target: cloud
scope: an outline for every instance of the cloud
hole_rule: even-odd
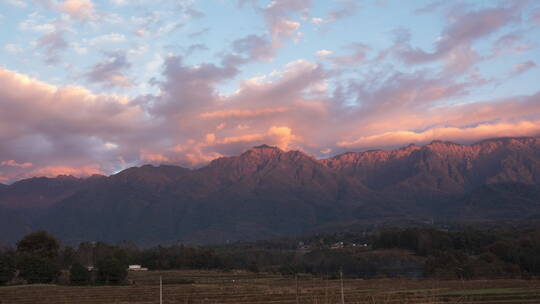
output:
[[[536,68],[537,66],[535,62],[531,60],[530,60],[514,65],[512,68],[512,73],[511,73],[513,76],[525,73],[531,69]]]
[[[111,1],[114,5],[119,6],[123,6],[127,4],[128,2],[128,0],[110,0],[110,3]]]
[[[438,10],[448,4],[448,2],[444,0],[439,0],[441,1],[434,1],[420,8],[415,10],[415,13],[418,14],[423,14],[432,13]]]
[[[32,167],[33,165],[32,163],[28,162],[22,163],[18,163],[14,160],[8,160],[0,162],[0,166],[7,166],[12,167],[25,168]]]
[[[188,37],[193,39],[198,38],[207,34],[210,32],[210,28],[203,28],[203,29],[193,32],[188,35]]]
[[[208,51],[209,49],[208,47],[203,44],[191,44],[187,49],[185,53],[186,53],[186,56],[188,56],[196,52],[201,52]]]
[[[79,167],[61,166],[49,166],[30,171],[19,177],[32,177],[37,176],[52,177],[56,177],[60,175],[69,175],[81,177],[86,177],[94,175],[104,175],[105,173],[98,164],[92,164]]]
[[[220,66],[207,63],[193,66],[185,65],[181,56],[170,56],[165,59],[164,66],[163,76],[165,80],[158,83],[164,93],[158,96],[152,98],[150,111],[155,114],[160,115],[172,116],[185,112],[190,113],[198,109],[210,106],[218,99],[218,94],[214,86],[237,75],[238,70],[235,66],[231,65]]]
[[[96,64],[85,74],[85,78],[90,82],[103,84],[106,87],[131,87],[133,84],[132,80],[123,72],[131,67],[131,65],[124,54],[118,52],[114,53],[108,53],[106,59],[102,62]]]
[[[537,8],[531,12],[530,17],[529,17],[531,22],[535,24],[540,24],[540,8]]]
[[[251,146],[264,143],[277,146],[283,150],[288,150],[292,141],[300,139],[298,137],[292,134],[291,128],[284,126],[272,126],[264,133],[257,133],[226,137],[225,138],[213,141],[219,145],[225,145],[241,143],[249,143]]]
[[[408,64],[421,64],[444,59],[450,68],[458,71],[462,71],[470,67],[478,60],[478,56],[472,48],[472,43],[481,38],[486,37],[496,32],[505,26],[519,19],[518,15],[519,11],[519,6],[514,6],[510,7],[502,7],[488,8],[470,11],[455,10],[450,13],[449,18],[449,23],[441,34],[439,39],[434,45],[434,51],[430,52],[409,46],[407,37],[398,42],[395,52],[402,61]]]
[[[365,60],[367,56],[367,52],[371,49],[367,45],[363,44],[353,44],[346,47],[346,49],[352,50],[352,54],[348,55],[338,56],[327,56],[326,58],[330,60],[335,66],[352,66],[362,64]]]
[[[499,99],[477,100],[473,92],[492,90],[493,80],[484,78],[480,69],[470,69],[481,60],[493,59],[504,52],[522,51],[528,34],[515,25],[520,12],[514,7],[488,8],[473,10],[460,8],[450,11],[448,22],[432,50],[415,48],[408,34],[403,30],[390,48],[382,50],[361,42],[341,47],[332,46],[328,51],[320,43],[314,62],[298,58],[282,64],[282,56],[269,72],[254,74],[248,63],[263,62],[264,69],[284,44],[298,37],[305,23],[315,19],[310,14],[311,0],[277,0],[259,8],[260,1],[249,2],[263,18],[263,31],[244,34],[228,39],[224,48],[208,61],[195,62],[199,56],[189,56],[212,46],[194,41],[177,48],[182,55],[160,53],[161,41],[152,44],[156,38],[164,37],[198,14],[187,7],[177,7],[178,1],[158,1],[180,17],[171,21],[169,12],[161,10],[125,19],[127,23],[115,25],[114,32],[95,23],[77,22],[103,16],[92,4],[92,18],[65,14],[59,20],[93,28],[91,39],[87,35],[69,45],[91,55],[93,50],[129,42],[130,51],[105,52],[103,58],[81,73],[77,66],[69,71],[101,89],[114,88],[120,89],[144,87],[144,93],[132,98],[113,94],[97,94],[79,86],[55,86],[0,67],[0,160],[0,178],[5,181],[35,174],[86,174],[115,172],[126,167],[150,162],[200,166],[218,157],[237,154],[253,146],[265,143],[287,149],[301,149],[320,157],[347,151],[398,146],[412,142],[423,143],[438,139],[463,142],[501,135],[535,135],[540,121],[540,93]],[[37,46],[55,59],[66,47],[66,38],[76,35],[68,27],[36,17],[23,25],[31,34],[50,35]],[[155,61],[141,65],[151,72],[163,71],[148,82],[139,82],[136,87],[129,76],[138,64],[137,59],[149,55]],[[320,23],[328,23],[351,15],[344,5],[322,16]],[[537,63],[524,57],[513,69],[516,74],[532,68]],[[144,0],[115,3],[135,13]],[[189,37],[191,27],[181,28],[186,37],[198,39],[210,30],[206,29]],[[136,46],[142,39],[152,39],[151,43],[139,50]],[[485,42],[481,50],[492,54],[483,54],[474,45],[481,40]],[[442,64],[446,69],[440,70],[438,65],[415,65],[434,62]],[[401,61],[394,60],[385,54],[395,54]],[[136,31],[140,36],[128,36]]]
[[[18,29],[24,31],[32,31],[44,34],[49,34],[55,31],[58,26],[58,24],[54,22],[49,22],[45,21],[44,17],[35,12],[28,15],[26,19],[22,21],[18,24]]]
[[[36,174],[52,175],[65,169],[64,172],[93,172],[108,172],[116,170],[118,165],[117,157],[122,156],[129,161],[137,160],[138,153],[129,146],[147,136],[142,130],[151,128],[141,107],[133,104],[125,97],[112,95],[96,95],[81,87],[57,87],[31,78],[27,76],[4,68],[0,68],[0,109],[0,140],[3,144],[0,148],[0,158],[5,160],[24,159],[33,164],[32,172]],[[14,178],[29,169],[29,166],[0,167],[0,175]],[[89,164],[99,164],[99,171],[96,166],[90,170]],[[13,165],[16,163],[8,161],[3,164]],[[118,149],[111,149],[111,145],[117,145]]]
[[[184,27],[188,21],[195,17],[202,17],[196,9],[189,9],[193,4],[186,1],[171,1],[163,0],[156,3],[156,7],[160,9],[150,10],[143,9],[143,14],[133,16],[129,18],[129,25],[132,29],[132,32],[141,37],[147,36],[153,38],[153,39],[166,37]],[[141,5],[134,1],[135,7],[140,7]]]
[[[22,7],[27,7],[28,5],[25,1],[21,0],[6,0],[7,3],[13,5],[13,6]]]
[[[175,163],[179,163],[187,166],[194,167],[204,165],[215,159],[225,156],[215,151],[205,151],[206,143],[197,143],[192,140],[183,145],[179,144],[168,150],[173,153],[176,159]]]
[[[219,118],[217,119],[230,118],[247,118],[247,117],[251,118],[265,115],[281,113],[288,111],[288,108],[284,107],[278,108],[269,108],[249,110],[247,109],[242,109],[222,110],[210,112],[205,112],[199,115],[201,118],[214,119]]]
[[[73,19],[84,21],[95,19],[95,14],[94,3],[90,0],[66,0],[59,6],[59,10],[69,15]]]
[[[233,50],[237,53],[243,54],[246,56],[245,61],[263,61],[271,59],[274,55],[274,50],[272,49],[271,42],[263,36],[253,35],[249,35],[245,37],[234,41],[232,45]]]
[[[282,42],[281,40],[290,38],[297,34],[297,31],[300,27],[300,23],[296,21],[289,19],[291,14],[300,14],[306,17],[311,7],[311,0],[275,0],[270,2],[267,6],[259,9],[264,18],[272,38],[272,44],[276,47],[281,46]]]
[[[94,38],[86,41],[87,44],[91,46],[98,46],[106,44],[121,43],[126,41],[126,37],[122,34],[114,33],[108,33],[110,34],[101,35]]]
[[[443,140],[461,142],[473,142],[488,138],[522,136],[536,136],[540,135],[540,120],[534,121],[506,122],[481,124],[471,127],[466,127],[462,128],[456,127],[436,127],[425,131],[419,132],[404,130],[389,132],[364,137],[351,141],[341,141],[336,144],[340,147],[344,147],[350,149],[359,149],[363,150],[384,147],[399,147],[410,143],[425,144],[436,139]]]
[[[507,33],[498,38],[494,41],[492,49],[492,53],[486,56],[487,59],[492,59],[499,56],[510,53],[519,54],[529,50],[531,47],[530,43],[523,41],[524,35],[523,31],[512,31],[514,32]]]
[[[346,1],[342,3],[340,8],[331,11],[326,18],[322,18],[318,17],[311,18],[311,22],[318,25],[322,25],[327,24],[349,17],[354,16],[359,7],[358,3],[355,1]]]
[[[325,109],[319,101],[306,101],[303,95],[316,89],[324,79],[325,72],[319,65],[303,60],[291,62],[282,69],[256,79],[244,80],[237,91],[228,95],[219,95],[214,86],[236,75],[236,70],[226,65],[220,66],[212,64],[186,65],[181,57],[173,56],[166,59],[163,75],[164,80],[157,83],[160,87],[160,94],[136,101],[141,104],[152,105],[148,109],[154,120],[159,122],[158,130],[161,140],[152,147],[144,150],[144,159],[150,159],[149,154],[155,162],[173,163],[194,166],[202,165],[212,159],[225,155],[235,154],[252,146],[264,143],[275,145],[287,149],[295,147],[304,139],[296,131],[318,132],[312,125]]]
[[[3,49],[12,54],[21,54],[24,50],[23,48],[15,44],[6,44]]]
[[[59,30],[55,30],[54,32],[44,35],[37,42],[37,47],[45,50],[46,62],[50,64],[59,62],[60,51],[61,52],[68,48],[69,45],[67,41],[65,40],[63,32]]]
[[[316,52],[316,56],[321,57],[323,57],[331,55],[333,52],[329,50],[323,49],[324,50],[320,50]]]
[[[140,159],[145,162],[148,163],[159,163],[157,164],[163,163],[167,163],[169,162],[169,158],[166,156],[162,154],[158,153],[148,153],[143,150],[141,150],[140,155]]]
[[[374,74],[372,78],[362,82],[352,82],[349,88],[352,96],[356,96],[356,100],[362,107],[362,111],[372,114],[383,111],[400,111],[410,109],[414,109],[419,110],[419,107],[436,104],[437,101],[442,101],[466,95],[469,89],[483,84],[483,80],[475,80],[468,82],[455,82],[443,75],[431,75],[427,70],[410,73],[396,72],[389,75],[382,75]]]

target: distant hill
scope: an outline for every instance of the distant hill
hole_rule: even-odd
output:
[[[69,243],[90,240],[116,241],[133,240],[143,244],[172,243],[202,243],[257,239],[305,233],[335,223],[404,219],[469,220],[495,219],[500,220],[520,220],[540,215],[540,138],[503,138],[483,141],[472,145],[436,141],[424,146],[413,145],[390,151],[351,152],[320,160],[300,151],[284,151],[266,145],[255,147],[238,156],[219,158],[202,168],[194,170],[168,165],[130,168],[112,176],[95,176],[83,179],[68,176],[26,179],[0,189],[0,222],[7,217],[0,229],[0,241],[9,242],[19,238],[21,234],[32,229],[45,228]]]

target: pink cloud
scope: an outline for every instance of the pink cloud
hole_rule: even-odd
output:
[[[0,166],[15,167],[21,168],[25,168],[32,167],[33,165],[32,163],[28,162],[22,163],[18,163],[14,160],[6,160],[1,162],[0,161]]]

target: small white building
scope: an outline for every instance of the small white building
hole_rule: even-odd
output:
[[[345,246],[344,242],[338,242],[333,244],[332,244],[330,248],[331,249],[343,249]]]
[[[129,266],[128,270],[131,271],[147,271],[148,269],[149,268],[145,268],[140,265],[129,265]]]

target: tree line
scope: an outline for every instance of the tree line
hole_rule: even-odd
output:
[[[445,279],[506,278],[531,278],[540,276],[540,229],[502,229],[486,231],[471,229],[453,232],[430,228],[396,228],[376,231],[368,234],[344,233],[317,236],[236,243],[212,247],[160,246],[149,248],[140,248],[128,242],[113,245],[100,242],[83,242],[75,248],[63,245],[53,236],[44,231],[32,232],[20,240],[14,248],[0,248],[0,285],[17,284],[53,283],[79,285],[96,284],[127,284],[128,265],[135,264],[154,270],[193,269],[213,269],[227,271],[234,269],[243,269],[255,272],[269,272],[290,275],[305,273],[331,278],[336,277],[342,271],[346,277],[429,277]],[[328,245],[337,241],[344,246],[334,247]],[[363,246],[355,246],[360,242]]]

